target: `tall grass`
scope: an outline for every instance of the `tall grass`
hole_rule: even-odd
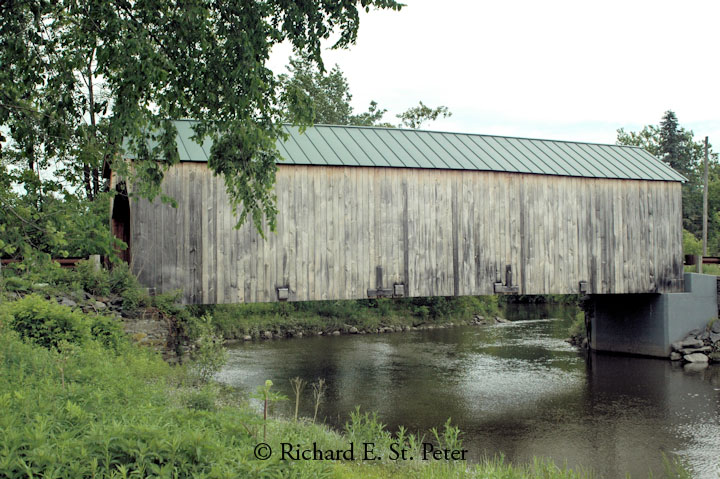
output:
[[[290,464],[272,460],[261,462],[252,457],[253,448],[259,439],[253,432],[258,430],[260,418],[248,407],[196,407],[198,394],[205,394],[205,403],[215,405],[219,400],[217,388],[194,389],[189,387],[190,380],[184,368],[171,368],[153,353],[130,345],[125,349],[114,351],[95,341],[83,342],[63,362],[63,372],[57,367],[61,352],[26,343],[11,329],[3,326],[0,340],[0,477],[57,477],[68,478],[103,477],[285,477]],[[307,468],[321,473],[328,470],[328,466],[309,464]],[[326,432],[327,439],[323,443],[335,438]],[[271,426],[268,433],[271,438],[274,433]]]

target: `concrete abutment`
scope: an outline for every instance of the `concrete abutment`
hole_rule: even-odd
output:
[[[691,330],[705,327],[711,319],[718,316],[718,282],[716,276],[692,273],[684,273],[685,292],[678,293],[601,295],[593,295],[587,307],[587,313],[591,314],[590,337],[590,347],[597,351],[620,353],[667,358],[670,354],[672,342],[684,339]]]

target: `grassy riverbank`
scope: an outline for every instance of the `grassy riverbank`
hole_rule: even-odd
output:
[[[398,444],[419,458],[421,441],[431,443],[437,448],[462,449],[460,431],[449,423],[422,438],[387,432],[374,415],[357,412],[351,416],[344,431],[337,432],[309,421],[271,418],[266,423],[253,405],[236,391],[211,382],[203,382],[194,365],[170,367],[156,354],[131,343],[119,329],[98,316],[83,314],[34,296],[18,301],[6,301],[0,308],[0,432],[0,476],[9,478],[32,477],[247,477],[531,477],[564,478],[587,477],[545,462],[515,468],[495,460],[468,468],[464,461],[429,460],[389,461],[391,444]],[[380,461],[361,461],[359,451],[354,461],[301,461],[280,460],[281,442],[311,448],[314,442],[320,450],[346,449],[351,442],[358,451],[363,442],[375,442],[375,454],[386,458]],[[276,453],[264,462],[253,457],[256,444],[266,441]]]
[[[34,292],[48,296],[67,296],[81,299],[85,292],[119,303],[126,312],[153,306],[177,318],[182,331],[192,329],[192,317],[213,316],[212,326],[217,334],[227,340],[249,338],[284,337],[354,331],[370,333],[386,328],[394,330],[416,327],[455,324],[467,324],[483,318],[491,322],[497,316],[502,316],[503,303],[531,303],[576,304],[579,297],[572,295],[450,297],[438,297],[273,303],[239,304],[179,307],[174,304],[179,294],[169,293],[152,297],[145,292],[123,264],[111,271],[94,269],[89,263],[81,262],[76,270],[62,269],[53,262],[35,262],[17,263],[4,271],[0,283],[0,289],[22,295]]]
[[[268,332],[281,337],[322,333],[347,332],[353,328],[360,332],[374,332],[381,328],[402,328],[453,323],[469,323],[476,317],[492,318],[501,313],[496,296],[482,297],[443,297],[300,302],[296,303],[265,303],[210,306],[199,308],[198,312],[212,315],[218,332],[226,339],[240,339],[247,335],[255,339]]]
[[[290,303],[266,303],[219,305],[194,308],[197,314],[212,314],[219,335],[229,340],[242,338],[248,336],[254,339],[262,338],[269,332],[274,337],[288,337],[321,333],[326,334],[334,332],[347,333],[353,328],[362,333],[373,333],[384,328],[391,329],[434,326],[453,324],[469,324],[484,320],[491,323],[495,317],[502,316],[505,303],[577,305],[581,298],[577,295],[526,295],[522,296],[428,297],[418,298],[380,299],[333,301],[317,301]]]

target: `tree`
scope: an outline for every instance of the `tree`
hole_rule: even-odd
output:
[[[401,119],[403,125],[409,128],[418,129],[425,121],[435,121],[440,115],[444,118],[448,117],[452,115],[446,106],[441,106],[434,108],[427,107],[421,100],[418,106],[410,108],[401,114],[397,115],[397,118]]]
[[[296,122],[306,120],[298,115],[305,115],[310,111],[310,122],[314,124],[349,125],[362,125],[366,126],[379,125],[386,110],[380,109],[375,101],[371,101],[367,112],[359,114],[354,114],[351,104],[352,97],[347,80],[337,64],[328,72],[319,67],[312,59],[306,56],[298,56],[290,58],[288,69],[290,74],[279,75],[285,101],[285,121]],[[296,105],[302,105],[298,113]]]
[[[394,125],[382,121],[383,117],[387,110],[379,108],[378,103],[374,101],[371,101],[367,111],[353,116],[350,119],[350,124],[357,126],[367,126],[394,127]]]
[[[655,156],[659,158],[688,179],[682,186],[683,227],[689,234],[699,237],[702,231],[702,169],[704,154],[703,142],[694,141],[694,133],[681,127],[674,112],[668,109],[663,116],[659,125],[647,125],[639,132],[626,132],[622,128],[617,130],[617,144],[642,147]],[[710,153],[711,162],[709,180],[709,211],[720,211],[720,166],[717,162],[717,153]],[[709,218],[709,244],[714,251],[720,251],[720,216],[712,213]]]
[[[665,112],[660,123],[659,134],[659,140],[661,159],[670,165],[675,170],[686,176],[692,175],[693,167],[703,160],[693,155],[693,145],[692,132],[687,132],[679,127],[677,117],[673,111],[669,110]]]
[[[351,104],[352,97],[347,79],[337,64],[328,72],[307,57],[297,56],[289,60],[288,73],[280,76],[282,86],[286,121],[298,122],[297,106],[301,104],[300,115],[310,110],[312,123],[341,125],[397,127],[382,120],[387,110],[379,107],[377,102],[371,101],[367,111],[356,115]],[[419,101],[419,106],[410,108],[396,117],[402,120],[401,126],[414,129],[419,128],[424,122],[435,120],[440,116],[444,118],[452,115],[446,106],[431,108]]]
[[[85,257],[90,254],[112,254],[115,248],[124,247],[123,243],[114,237],[108,227],[108,201],[88,201],[80,195],[61,190],[61,186],[51,181],[41,182],[32,170],[9,171],[5,165],[0,164],[0,235],[0,257],[19,257],[29,259],[41,256],[64,257]],[[23,183],[26,190],[23,194],[13,189],[13,183]],[[106,193],[101,193],[99,199],[109,199]]]
[[[286,41],[322,69],[321,44],[336,32],[335,49],[354,43],[359,25],[359,8],[401,9],[401,5],[393,0],[368,0],[287,2],[283,0],[206,2],[199,0],[116,1],[92,0],[12,0],[0,3],[0,129],[7,137],[0,138],[0,156],[5,172],[21,170],[37,179],[23,184],[28,192],[38,185],[40,194],[51,194],[45,179],[51,175],[62,184],[62,193],[72,192],[79,186],[87,199],[94,199],[103,189],[101,169],[108,164],[127,177],[133,176],[134,193],[150,198],[157,197],[165,169],[180,161],[175,144],[176,130],[171,119],[194,118],[195,141],[213,140],[208,166],[223,177],[240,225],[249,216],[260,230],[264,216],[274,229],[276,211],[272,191],[277,154],[275,141],[283,136],[280,81],[265,65],[273,45]],[[309,116],[301,103],[290,101],[297,120],[307,122]],[[117,159],[129,152],[136,157],[131,166]]]
[[[637,132],[627,132],[622,128],[618,129],[616,142],[618,145],[637,146],[643,148],[656,157],[661,158],[662,156],[660,142],[659,130],[657,126],[653,125],[645,125],[641,131]]]

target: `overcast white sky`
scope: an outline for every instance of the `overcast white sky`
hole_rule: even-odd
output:
[[[425,125],[425,129],[611,143],[615,143],[616,129],[639,130],[644,124],[657,124],[667,109],[675,110],[681,125],[694,131],[697,139],[709,135],[711,143],[720,146],[720,71],[719,52],[720,1],[608,0],[599,1],[565,0],[538,1],[514,0],[404,0],[407,5],[400,12],[374,11],[362,15],[357,44],[344,51],[327,50],[323,56],[328,69],[337,62],[349,81],[355,112],[365,111],[371,99],[388,110],[384,120],[395,123],[395,116],[421,100],[429,106],[446,105],[454,115]],[[278,73],[283,73],[291,50],[283,44],[275,50],[269,66]]]

